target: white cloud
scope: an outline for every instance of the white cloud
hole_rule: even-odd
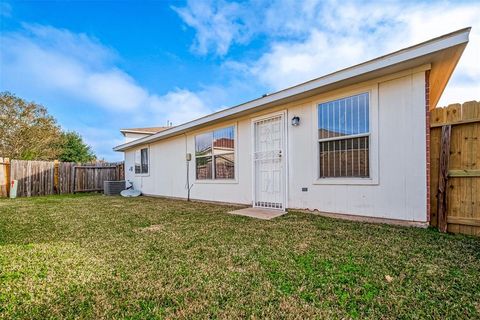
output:
[[[87,75],[84,79],[85,82],[82,87],[89,93],[89,96],[94,98],[98,104],[109,108],[123,110],[134,110],[148,103],[150,99],[152,99],[156,96],[151,96],[147,91],[135,83],[133,79],[123,71],[116,69],[109,70],[99,73],[94,73]]]
[[[232,23],[220,26],[230,34],[229,41],[215,35],[215,29],[219,26],[215,20],[202,13],[209,10],[198,10],[191,2],[182,10],[184,19],[187,13],[195,17],[195,23],[185,22],[197,31],[197,41],[205,44],[202,53],[206,53],[210,50],[219,50],[224,54],[232,45],[245,43],[258,34],[268,39],[267,49],[260,52],[259,57],[249,60],[239,59],[225,62],[225,66],[230,67],[232,71],[241,72],[273,91],[303,82],[337,70],[467,26],[472,26],[470,42],[440,102],[441,105],[480,98],[480,18],[480,4],[476,2],[441,2],[437,3],[399,2],[366,3],[359,1],[297,1],[281,0],[272,2],[252,1],[244,2],[229,13],[228,18]],[[221,13],[226,2],[218,1],[213,4],[215,11]],[[237,34],[243,35],[242,41],[234,41]]]
[[[331,10],[322,11],[323,26],[311,29],[305,41],[286,41],[274,42],[269,50],[257,60],[249,63],[252,75],[271,88],[276,90],[323,75],[328,73],[429,39],[467,26],[473,26],[470,42],[441,100],[440,105],[480,98],[480,18],[480,5],[474,4],[404,5],[406,6],[386,5],[381,8],[360,4],[350,3],[346,7],[332,6]],[[363,25],[363,21],[367,21],[367,26]]]
[[[114,52],[97,41],[84,34],[75,34],[69,31],[46,26],[28,25],[23,32],[13,33],[8,33],[2,36],[4,47],[0,56],[0,62],[5,73],[2,77],[2,82],[6,79],[19,82],[54,92],[60,91],[74,97],[107,109],[123,111],[134,110],[147,102],[149,95],[147,91],[141,87],[126,73],[116,68],[112,63],[116,56]]]
[[[250,29],[243,27],[244,21],[239,18],[239,11],[245,13],[245,8],[236,3],[230,3],[222,1],[219,2],[215,1],[206,2],[202,1],[188,1],[188,6],[183,8],[175,7],[171,7],[176,11],[186,24],[196,30],[196,39],[191,49],[201,54],[205,54],[212,50],[221,55],[226,54],[233,43],[241,43],[248,40]]]
[[[275,43],[269,51],[263,55],[256,61],[250,64],[250,73],[273,90],[277,90],[300,83],[305,81],[350,65],[360,62],[368,49],[368,43],[349,37],[336,39],[324,32],[313,30],[306,41],[298,43],[284,42]]]
[[[75,129],[82,137],[85,143],[91,147],[94,151],[96,155],[99,159],[104,159],[108,161],[119,161],[123,160],[123,153],[112,152],[112,147],[118,145],[125,143],[124,137],[116,130],[112,130],[111,128],[104,128],[95,126],[87,125],[83,125],[79,124]]]
[[[415,43],[459,29],[464,27],[471,26],[470,40],[442,97],[439,103],[440,106],[472,100],[480,100],[480,2],[468,4],[452,4],[438,5],[433,7],[428,10],[412,10],[399,14],[399,20],[403,21],[406,27],[405,31],[408,36],[402,41],[407,41]]]
[[[231,105],[259,95],[259,90],[278,90],[375,57],[466,26],[472,26],[471,40],[441,100],[440,105],[474,99],[480,100],[480,7],[477,3],[453,3],[447,2],[419,4],[415,2],[388,2],[379,4],[350,1],[289,0],[267,1],[252,0],[235,3],[223,1],[189,1],[187,6],[173,8],[188,26],[194,29],[196,36],[191,48],[197,53],[206,55],[210,53],[226,58],[219,73],[222,77],[200,90],[193,92],[184,88],[175,88],[161,94],[150,91],[118,66],[119,56],[116,51],[89,35],[42,25],[25,25],[17,32],[0,32],[0,85],[2,89],[19,88],[38,91],[45,95],[66,97],[63,101],[78,101],[93,108],[99,108],[119,121],[119,115],[131,126],[156,126],[171,121],[176,125],[210,113],[220,105]],[[85,126],[80,129],[94,147],[105,150],[115,144],[113,135]],[[234,60],[228,55],[231,47],[249,45],[246,56],[242,57],[236,52]],[[10,12],[9,6],[1,6],[2,14]],[[119,126],[126,126],[124,121]]]
[[[150,112],[154,114],[157,109],[169,110],[162,113],[162,118],[172,122],[176,125],[201,117],[211,112],[204,102],[197,94],[185,89],[177,89],[173,90],[164,95],[158,97],[154,97],[151,101],[150,108]]]
[[[128,114],[142,113],[144,118],[155,119],[163,123],[167,118],[176,123],[205,114],[209,110],[196,94],[187,90],[175,90],[162,96],[150,92],[139,84],[126,72],[116,67],[115,62],[118,58],[116,52],[102,44],[97,40],[85,34],[78,34],[62,29],[39,25],[25,25],[23,31],[12,33],[1,34],[2,49],[0,53],[0,64],[2,71],[1,82],[3,87],[32,87],[55,94],[62,94],[76,100],[83,101],[111,112],[118,112]],[[184,106],[182,112],[178,112],[178,107],[171,102],[175,100],[179,102],[188,102],[192,107],[192,111]]]
[[[194,92],[180,88],[174,89],[162,95],[151,92],[140,84],[132,77],[115,65],[119,58],[116,52],[90,36],[48,26],[36,25],[25,25],[19,32],[5,32],[0,35],[1,48],[0,53],[0,90],[9,90],[15,92],[29,92],[28,96],[62,97],[56,101],[67,107],[83,105],[94,113],[89,116],[89,111],[81,112],[76,119],[72,119],[74,112],[68,112],[71,116],[63,120],[68,124],[65,129],[78,131],[93,148],[97,156],[108,159],[120,159],[121,155],[112,152],[111,148],[124,142],[118,130],[121,127],[157,126],[166,124],[167,119],[176,125],[212,112],[205,101],[213,101],[209,96],[209,90]],[[97,118],[105,119],[104,125],[97,126],[103,121]]]

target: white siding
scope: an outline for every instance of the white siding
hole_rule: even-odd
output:
[[[288,125],[287,132],[288,156],[288,208],[299,208],[317,209],[321,211],[415,221],[426,221],[426,158],[424,72],[420,72],[392,80],[377,83],[370,82],[368,86],[378,88],[378,94],[372,95],[372,99],[378,99],[378,128],[373,126],[372,139],[378,136],[378,163],[373,169],[377,176],[368,184],[316,184],[316,170],[318,163],[314,160],[317,150],[317,142],[313,134],[317,126],[315,113],[316,103],[320,99],[329,99],[329,94],[276,108],[271,111],[286,109]],[[199,131],[157,142],[150,145],[150,155],[151,163],[149,176],[136,176],[129,169],[133,164],[133,149],[125,152],[127,178],[134,181],[135,186],[147,194],[179,197],[185,198],[187,194],[186,185],[186,168],[185,155],[188,151],[194,156],[194,136],[200,132],[232,124],[231,120],[225,124],[212,126]],[[198,199],[250,204],[252,200],[252,172],[251,153],[252,149],[251,120],[259,114],[237,119],[236,160],[236,182],[196,182],[193,156],[190,165],[190,178],[194,185],[191,192],[191,198]],[[301,117],[300,127],[292,127],[289,122],[294,115]],[[308,187],[308,192],[302,192],[302,187]],[[345,95],[351,89],[345,87]]]
[[[125,132],[125,143],[127,143],[141,138],[151,135],[149,134],[131,133]]]

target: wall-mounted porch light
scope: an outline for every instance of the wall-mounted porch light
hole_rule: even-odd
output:
[[[292,126],[298,126],[300,123],[300,118],[298,116],[294,116],[291,121]]]

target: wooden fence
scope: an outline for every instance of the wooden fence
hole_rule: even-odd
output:
[[[431,225],[450,232],[476,235],[480,235],[480,102],[473,101],[462,104],[451,105],[445,108],[437,108],[431,111],[430,118],[430,139],[431,181],[430,185],[431,199]]]
[[[13,180],[18,180],[17,196],[37,196],[55,194],[64,194],[80,192],[103,191],[103,181],[115,181],[124,179],[124,166],[123,162],[117,163],[103,163],[103,162],[83,164],[66,162],[50,161],[39,161],[11,160],[0,157],[0,197],[6,197],[9,193],[9,182]]]
[[[5,196],[9,194],[10,173],[10,162],[8,158],[6,158],[0,157],[0,197]]]

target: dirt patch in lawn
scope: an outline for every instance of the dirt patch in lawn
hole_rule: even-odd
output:
[[[137,229],[138,231],[143,232],[161,232],[165,230],[164,226],[163,226],[159,224],[154,224],[156,225],[150,225],[150,226]]]

